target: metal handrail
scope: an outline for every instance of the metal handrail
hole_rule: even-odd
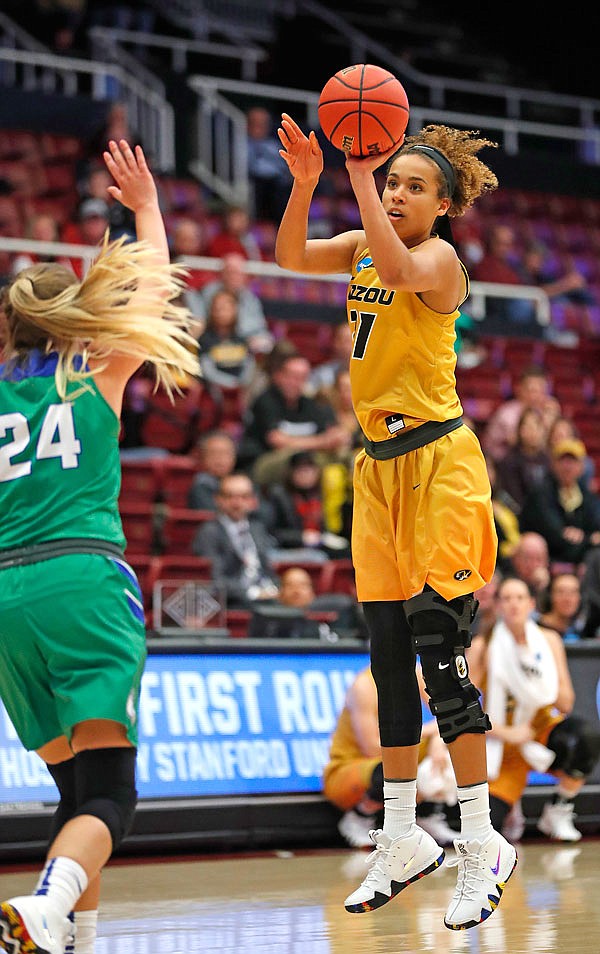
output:
[[[266,51],[247,43],[240,45],[222,43],[161,35],[144,32],[102,27],[93,27],[88,31],[91,39],[113,44],[121,50],[124,44],[132,43],[139,47],[152,47],[171,51],[171,64],[174,72],[182,73],[187,70],[188,54],[198,53],[217,58],[230,59],[239,61],[241,70],[241,79],[254,81],[257,77],[257,66],[267,58]]]
[[[129,120],[152,155],[157,169],[163,171],[172,171],[175,167],[175,127],[173,107],[157,89],[149,88],[134,75],[117,64],[110,64],[53,54],[0,48],[0,63],[19,64],[23,69],[22,86],[26,89],[53,92],[59,89],[66,95],[75,95],[79,89],[80,77],[87,76],[91,81],[91,92],[86,93],[94,100],[115,100],[115,88],[127,105]],[[17,86],[16,79],[5,75],[0,70],[0,85]]]
[[[526,299],[534,302],[537,322],[543,328],[550,323],[550,305],[548,297],[544,291],[537,287],[473,281],[469,301],[469,315],[476,320],[482,320],[485,315],[485,302],[487,298]],[[0,251],[13,252],[27,252],[39,255],[82,259],[87,269],[98,253],[98,247],[92,246],[55,242],[48,242],[29,239],[0,237]],[[281,268],[276,263],[248,260],[246,264],[246,270],[249,275],[260,279],[260,277],[318,281],[328,284],[347,284],[349,274],[319,275],[301,275]],[[184,256],[177,260],[191,269],[213,273],[221,271],[224,261],[220,258],[201,256]]]

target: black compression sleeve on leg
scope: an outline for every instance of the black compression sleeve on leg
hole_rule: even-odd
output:
[[[406,746],[419,744],[422,725],[422,709],[415,669],[416,663],[411,634],[404,612],[402,601],[370,601],[363,604],[364,612],[370,637],[371,668],[378,692],[379,727],[381,744],[386,747]]]
[[[137,749],[130,747],[112,747],[84,750],[75,756],[75,765],[77,800],[76,816],[87,814],[97,817],[107,826],[110,832],[114,850],[118,847],[130,829],[133,821],[137,799],[135,784],[135,768]]]
[[[57,786],[60,796],[60,800],[51,822],[49,837],[50,846],[62,828],[73,816],[77,807],[76,799],[75,762],[74,757],[59,763],[51,764],[47,763],[47,767]]]

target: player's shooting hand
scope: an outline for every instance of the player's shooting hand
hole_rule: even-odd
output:
[[[278,135],[283,148],[280,150],[280,154],[286,163],[293,177],[300,183],[308,183],[313,184],[317,182],[323,169],[323,153],[313,130],[307,137],[296,122],[286,113],[282,113],[281,125],[278,129]]]
[[[371,155],[364,157],[356,157],[346,152],[346,168],[351,178],[354,176],[365,173],[373,173],[381,166],[387,163],[396,153],[400,148],[404,140],[404,135],[400,141],[384,152]]]

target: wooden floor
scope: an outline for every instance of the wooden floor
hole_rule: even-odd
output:
[[[352,915],[345,912],[342,901],[364,877],[366,852],[331,850],[320,852],[273,852],[258,856],[230,857],[123,859],[111,863],[105,872],[97,954],[211,954],[258,954],[393,954],[397,952],[459,954],[596,954],[600,949],[600,840],[588,838],[573,847],[536,841],[519,845],[519,863],[497,911],[483,926],[463,932],[451,932],[443,926],[443,915],[454,885],[455,870],[444,867],[407,890],[387,906],[370,914]],[[37,876],[30,866],[28,870],[0,868],[0,896],[4,898],[30,892]]]

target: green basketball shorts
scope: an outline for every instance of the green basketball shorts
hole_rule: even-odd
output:
[[[137,716],[140,684],[146,657],[145,627],[141,593],[134,572],[124,560],[96,554],[72,554],[0,570],[0,696],[19,737],[26,749],[35,750],[63,734],[69,739],[76,724],[89,719],[105,719],[124,724],[131,745],[137,745]]]

